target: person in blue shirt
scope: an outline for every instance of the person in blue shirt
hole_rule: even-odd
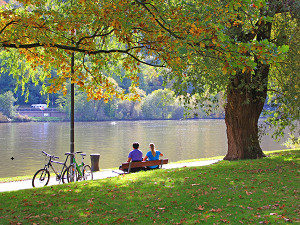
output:
[[[150,161],[154,160],[158,160],[160,156],[164,156],[163,155],[160,151],[156,150],[155,149],[155,145],[152,143],[149,144],[150,150],[151,151],[148,151],[146,155],[143,159],[143,161],[146,161],[148,159]],[[149,169],[155,169],[159,167],[157,164],[156,166],[152,166],[146,167]]]

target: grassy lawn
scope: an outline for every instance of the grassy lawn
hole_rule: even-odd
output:
[[[0,178],[0,183],[12,182],[17,181],[21,181],[25,180],[32,179],[32,178],[34,174],[30,174],[32,175],[19,176],[15,177],[10,177]],[[169,164],[186,163],[190,162],[203,161],[211,160],[222,159],[225,157],[223,156],[216,156],[214,157],[206,158],[192,159],[184,160],[173,162],[169,162]],[[286,151],[288,150],[275,150],[273,151],[269,151],[263,152],[267,155],[269,155],[273,153],[277,153]],[[110,168],[110,169],[115,170],[119,169],[117,168],[119,167]],[[51,177],[55,176],[55,174],[53,173],[51,173]],[[292,149],[295,150],[300,150],[300,149]]]
[[[249,160],[229,162],[225,161],[209,166],[194,168],[148,171],[101,180],[19,191],[0,193],[0,224],[51,224],[55,223],[66,224],[83,224],[87,223],[114,224],[195,224],[199,223],[208,224],[221,224],[225,223],[236,224],[282,224],[288,222],[298,222],[297,217],[299,213],[299,182],[298,178],[299,160],[300,150],[275,153],[270,157],[253,161]]]

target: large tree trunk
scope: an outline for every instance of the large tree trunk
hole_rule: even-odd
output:
[[[254,60],[256,64],[256,67],[254,71],[247,70],[245,71],[239,71],[236,75],[232,76],[231,82],[228,86],[227,91],[227,103],[225,109],[225,121],[227,129],[228,151],[224,159],[226,160],[253,159],[260,158],[265,156],[259,144],[258,127],[258,120],[262,111],[267,95],[267,90],[269,70],[270,66],[261,62],[255,55]],[[271,30],[272,23],[266,22],[259,26],[256,38],[260,41],[265,39],[270,40]],[[247,42],[249,41],[248,37],[244,35],[240,35],[239,40]],[[249,57],[251,57],[250,53],[247,53]]]
[[[227,129],[228,149],[227,154],[224,159],[227,160],[250,159],[260,158],[264,156],[261,148],[259,143],[258,130],[258,120],[263,108],[264,103],[266,98],[266,92],[258,92],[254,90],[250,91],[247,91],[246,88],[239,88],[235,86],[240,84],[240,80],[236,79],[236,83],[230,86],[227,92],[227,103],[225,109],[225,121]]]

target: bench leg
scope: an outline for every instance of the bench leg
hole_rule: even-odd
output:
[[[130,173],[131,168],[131,164],[132,162],[129,163],[128,173]]]

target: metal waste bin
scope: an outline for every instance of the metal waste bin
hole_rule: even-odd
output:
[[[92,154],[90,155],[91,159],[91,169],[94,173],[94,171],[98,171],[100,170],[99,168],[99,164],[100,154]]]

